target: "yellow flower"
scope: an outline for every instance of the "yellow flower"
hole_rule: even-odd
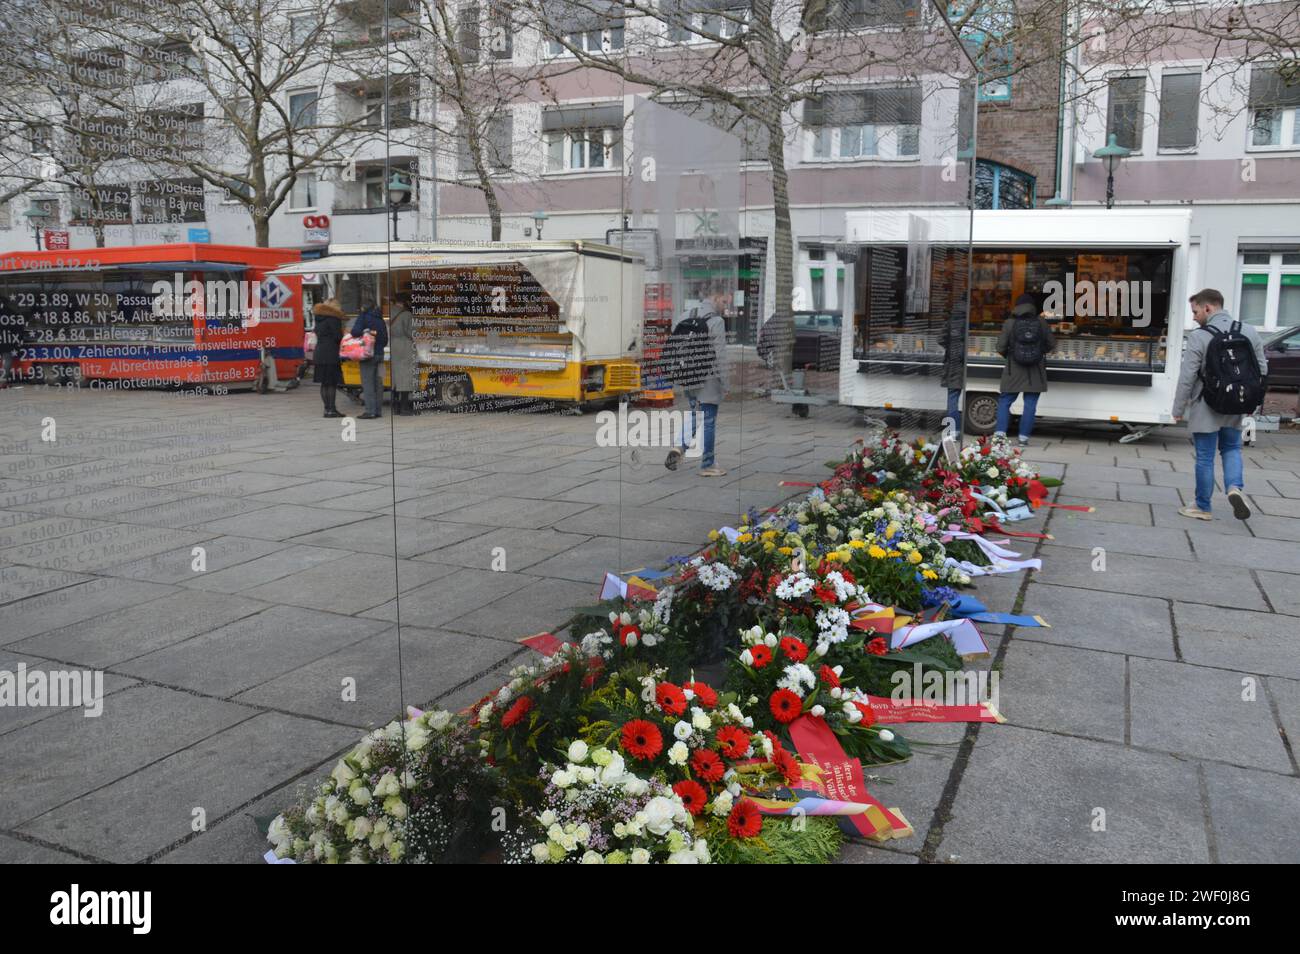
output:
[[[768,541],[764,541],[763,546],[765,552],[772,552],[775,548],[775,544],[770,540]]]
[[[736,539],[736,543],[750,543],[753,539],[752,534],[748,533],[739,533]]]
[[[900,550],[895,549],[891,549],[887,555],[892,558],[900,557],[902,554]]]
[[[922,555],[919,551],[913,550],[908,553],[907,559],[909,563],[914,564],[920,563],[923,559]]]
[[[885,533],[885,537],[891,537],[895,535],[899,532],[900,528],[898,522],[892,522],[887,525]]]
[[[777,531],[768,529],[768,530],[763,532],[762,539],[765,542],[769,542],[775,540],[777,536]]]
[[[707,536],[710,541],[716,541],[719,536],[717,529],[709,531]]]
[[[792,547],[787,546],[783,546],[778,548],[778,552],[785,556],[789,556],[794,552]]]
[[[867,547],[867,543],[859,538],[849,541],[848,546],[853,549],[862,549]]]
[[[929,569],[924,569],[922,573],[923,578],[929,580],[933,580],[938,578],[938,574],[933,570]]]
[[[886,551],[877,545],[873,544],[869,547],[868,552],[869,556],[875,559],[883,559],[886,555]]]

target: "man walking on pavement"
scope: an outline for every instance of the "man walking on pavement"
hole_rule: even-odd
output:
[[[726,391],[729,377],[725,320],[722,315],[732,297],[726,287],[720,285],[713,288],[707,301],[697,310],[680,320],[670,333],[668,350],[675,365],[675,377],[688,401],[687,426],[683,428],[682,447],[671,450],[664,463],[668,469],[675,470],[696,436],[695,429],[702,427],[702,451],[700,475],[706,477],[725,477],[726,471],[715,464],[716,421],[718,408]]]
[[[1186,420],[1195,449],[1195,505],[1180,509],[1180,514],[1193,519],[1212,520],[1211,499],[1214,489],[1214,468],[1216,448],[1222,459],[1223,485],[1236,518],[1244,520],[1251,516],[1251,509],[1243,494],[1242,415],[1254,412],[1262,402],[1267,362],[1260,338],[1254,328],[1237,321],[1223,309],[1224,299],[1218,290],[1206,288],[1188,299],[1198,328],[1187,335],[1180,376],[1172,412],[1176,421]]]

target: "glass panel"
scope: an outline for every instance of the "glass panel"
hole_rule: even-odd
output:
[[[1262,326],[1266,323],[1268,288],[1268,280],[1266,275],[1244,275],[1241,290],[1240,315],[1241,320],[1250,324]]]

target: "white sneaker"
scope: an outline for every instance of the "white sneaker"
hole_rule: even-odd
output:
[[[1251,517],[1252,511],[1244,496],[1243,491],[1239,488],[1232,488],[1227,493],[1228,499],[1232,506],[1235,517],[1240,520],[1246,520]]]
[[[702,469],[700,472],[700,476],[707,477],[719,477],[724,476],[728,473],[723,469],[717,466],[714,466]]]
[[[1194,506],[1182,507],[1178,512],[1181,516],[1207,521],[1213,520],[1213,515]]]
[[[1018,443],[1020,447],[1025,447],[1029,445],[1029,437],[1019,436],[1018,439]]]

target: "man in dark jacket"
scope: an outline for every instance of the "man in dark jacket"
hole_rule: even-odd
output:
[[[373,357],[359,362],[364,403],[366,410],[359,419],[377,419],[382,417],[383,395],[383,373],[385,353],[388,342],[388,330],[378,306],[372,304],[360,312],[349,333],[354,337],[360,337],[368,332],[374,337]]]
[[[947,389],[947,405],[946,416],[954,421],[957,429],[961,427],[960,397],[965,384],[965,369],[967,330],[967,307],[963,301],[954,305],[953,311],[940,336],[940,344],[944,351],[940,385]]]
[[[1011,406],[1023,392],[1024,404],[1019,427],[1019,442],[1022,446],[1027,444],[1032,433],[1039,395],[1047,390],[1046,355],[1055,349],[1055,338],[1047,321],[1040,317],[1036,301],[1031,294],[1022,294],[1016,301],[1011,315],[1004,323],[996,349],[1006,360],[1002,374],[995,433],[1005,437],[1009,428]]]

